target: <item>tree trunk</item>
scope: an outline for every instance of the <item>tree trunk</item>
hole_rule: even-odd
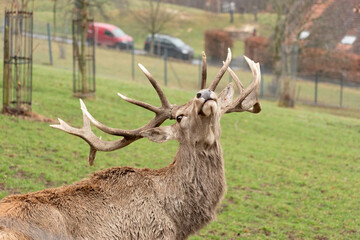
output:
[[[283,56],[282,60],[282,65],[283,69],[282,70],[283,74],[282,81],[282,87],[280,96],[279,101],[279,106],[284,107],[294,107],[295,105],[295,78],[296,72],[294,72],[293,64],[297,64],[294,61],[294,55],[295,53],[297,58],[297,48],[293,46],[289,46],[283,45],[282,52],[282,56]]]
[[[282,22],[282,7],[279,6],[277,9],[277,15],[276,24],[274,30],[274,50],[273,54],[274,64],[273,77],[271,85],[269,87],[270,92],[274,95],[277,93],[280,80],[282,73],[281,52],[281,47],[283,39],[284,31],[283,25]]]
[[[290,78],[292,77],[285,77],[282,79],[283,85],[283,86],[279,100],[279,101],[278,105],[282,107],[294,107],[295,105],[295,82]]]
[[[155,43],[154,44],[155,37],[155,33],[151,33],[150,49],[150,51],[149,49],[150,55],[154,55],[154,51]]]
[[[85,1],[82,1],[82,5],[80,11],[81,21],[80,25],[81,29],[80,34],[82,35],[80,36],[81,46],[79,60],[79,65],[81,65],[80,69],[82,84],[82,91],[83,95],[88,93],[87,75],[86,59],[85,46],[86,42],[87,22],[87,5]]]
[[[86,39],[87,23],[87,19],[85,14],[85,17],[82,18],[81,28],[81,46],[80,61],[82,66],[81,71],[82,79],[83,93],[88,93],[87,79],[86,72],[87,74],[86,60],[85,45]]]
[[[4,61],[6,62],[3,74],[4,82],[4,93],[3,112],[7,111],[5,110],[10,107],[10,84],[11,68],[9,62],[10,55],[9,46],[9,23],[7,22],[5,22],[4,37],[5,37],[4,42]]]
[[[21,90],[22,86],[20,78],[20,70],[18,66],[18,58],[20,57],[21,51],[21,43],[22,33],[21,24],[22,20],[18,17],[18,13],[15,24],[17,25],[17,29],[16,36],[17,34],[16,41],[17,39],[16,45],[16,49],[17,49],[15,57],[15,64],[16,84],[16,107],[20,112],[21,104]]]
[[[279,60],[278,60],[274,62],[273,71],[273,75],[271,84],[269,85],[269,89],[270,93],[274,96],[277,96],[277,94],[279,91],[280,80],[282,75],[282,63],[280,58]]]
[[[55,39],[56,35],[56,12],[57,0],[54,0],[53,11],[53,39]]]

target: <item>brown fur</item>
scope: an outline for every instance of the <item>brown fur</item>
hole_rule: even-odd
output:
[[[210,102],[195,98],[178,109],[176,115],[184,114],[182,122],[166,127],[160,127],[145,131],[143,135],[154,141],[161,142],[171,139],[179,140],[179,147],[173,162],[167,167],[158,170],[146,169],[138,169],[127,167],[116,167],[96,172],[87,178],[68,186],[64,186],[21,195],[15,195],[6,197],[0,201],[0,239],[19,239],[23,240],[36,239],[62,239],[66,240],[85,239],[185,239],[215,218],[215,210],[225,191],[225,183],[222,151],[219,140],[221,132],[220,125],[221,110],[217,98]],[[210,116],[200,114],[202,111]]]

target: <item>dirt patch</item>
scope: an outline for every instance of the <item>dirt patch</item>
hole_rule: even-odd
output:
[[[1,182],[3,183],[0,183],[0,191],[6,191],[11,195],[16,194],[20,194],[20,193],[19,189],[15,188],[11,189],[6,186],[5,182]]]
[[[325,236],[319,235],[315,236],[315,239],[318,240],[329,240],[329,238]]]
[[[58,121],[51,118],[47,118],[47,117],[41,115],[34,112],[27,111],[20,109],[21,110],[15,109],[3,109],[3,114],[15,116],[22,119],[30,121],[42,122],[53,123],[57,123]]]
[[[45,178],[44,174],[42,174],[36,179],[40,182],[43,183],[46,188],[51,188],[56,187],[56,184],[53,182],[49,181]]]
[[[228,208],[228,204],[224,203],[222,203],[217,209],[216,211],[218,215],[219,214],[220,214]]]
[[[224,29],[227,31],[236,32],[245,32],[252,33],[254,29],[258,28],[258,25],[246,24],[245,24],[240,27],[231,26]]]
[[[19,170],[17,166],[9,166],[9,169],[15,171],[15,173],[14,177],[22,179],[28,179],[29,174],[26,172],[20,169]]]

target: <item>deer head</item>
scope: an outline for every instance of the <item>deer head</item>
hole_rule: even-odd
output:
[[[231,52],[229,48],[227,58],[222,67],[209,87],[205,89],[207,72],[206,67],[206,57],[204,51],[202,55],[203,62],[201,90],[190,101],[183,105],[170,104],[168,100],[160,87],[145,67],[139,64],[139,66],[156,91],[161,101],[161,106],[157,107],[140,101],[129,98],[119,93],[118,94],[123,100],[151,111],[155,113],[155,117],[145,125],[137,129],[131,130],[127,130],[111,128],[96,120],[88,111],[82,100],[80,100],[81,108],[83,115],[83,125],[80,129],[72,127],[59,118],[60,125],[52,125],[50,126],[82,138],[90,145],[89,164],[93,165],[95,157],[96,151],[111,151],[122,148],[141,138],[146,137],[155,142],[162,142],[173,139],[178,141],[183,144],[188,144],[203,143],[209,145],[213,144],[216,139],[220,138],[221,130],[219,121],[222,115],[226,113],[247,111],[254,113],[260,112],[261,108],[258,98],[258,90],[261,76],[259,64],[254,62],[246,57],[245,58],[252,71],[253,77],[252,83],[245,89],[236,75],[229,66],[231,59]],[[240,94],[234,100],[234,89],[231,83],[218,95],[214,92],[219,82],[226,71],[229,71]],[[113,141],[105,141],[95,135],[91,130],[90,123],[105,133],[122,137],[121,139]],[[176,123],[170,126],[160,126],[166,119],[175,119]]]

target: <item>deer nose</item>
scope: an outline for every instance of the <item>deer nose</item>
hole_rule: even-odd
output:
[[[214,99],[214,95],[212,91],[208,89],[205,89],[200,91],[196,94],[196,98],[204,98],[202,99],[207,100]]]

